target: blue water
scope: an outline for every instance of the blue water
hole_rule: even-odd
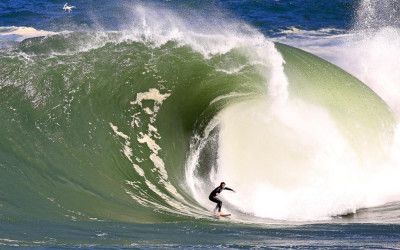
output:
[[[56,249],[65,248],[149,248],[218,248],[395,249],[400,248],[400,190],[397,183],[400,173],[400,73],[400,2],[396,0],[334,0],[330,1],[296,0],[253,0],[237,1],[191,0],[139,1],[73,0],[67,3],[76,7],[69,13],[63,10],[64,1],[47,1],[1,0],[0,5],[0,115],[3,119],[0,123],[0,248],[33,247]],[[228,218],[216,218],[211,214],[214,204],[207,200],[208,194],[222,179],[238,193],[223,192],[223,209],[234,214]]]
[[[316,30],[328,27],[332,28],[345,29],[352,27],[354,12],[357,6],[357,1],[314,1],[308,0],[306,1],[151,1],[152,5],[162,8],[178,9],[184,12],[203,12],[207,15],[214,15],[218,13],[231,16],[250,24],[266,34],[272,35],[274,32],[294,26],[301,29],[310,30]],[[0,26],[27,26],[39,29],[58,31],[71,26],[75,28],[94,27],[99,24],[106,29],[118,29],[118,27],[125,18],[129,18],[125,10],[126,5],[141,3],[139,1],[118,1],[118,3],[111,3],[107,1],[91,1],[71,2],[70,5],[77,5],[76,9],[70,14],[64,13],[62,9],[64,1],[10,1],[6,0],[0,3],[1,16]]]

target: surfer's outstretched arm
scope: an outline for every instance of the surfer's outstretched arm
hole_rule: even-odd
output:
[[[232,191],[232,192],[236,192],[236,191],[228,187],[225,187],[224,189]]]

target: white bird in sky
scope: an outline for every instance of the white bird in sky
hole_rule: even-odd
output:
[[[68,11],[70,13],[72,10],[72,8],[77,8],[74,6],[69,6],[68,3],[65,3],[64,7],[63,8],[64,11]]]

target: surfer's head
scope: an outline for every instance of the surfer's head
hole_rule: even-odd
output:
[[[220,187],[223,188],[225,187],[225,182],[221,182]]]

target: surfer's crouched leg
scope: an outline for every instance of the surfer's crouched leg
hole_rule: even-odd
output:
[[[217,205],[215,210],[218,209],[218,212],[221,212],[222,203],[221,199],[220,201],[217,197],[209,197],[210,200],[216,203],[217,203]]]

